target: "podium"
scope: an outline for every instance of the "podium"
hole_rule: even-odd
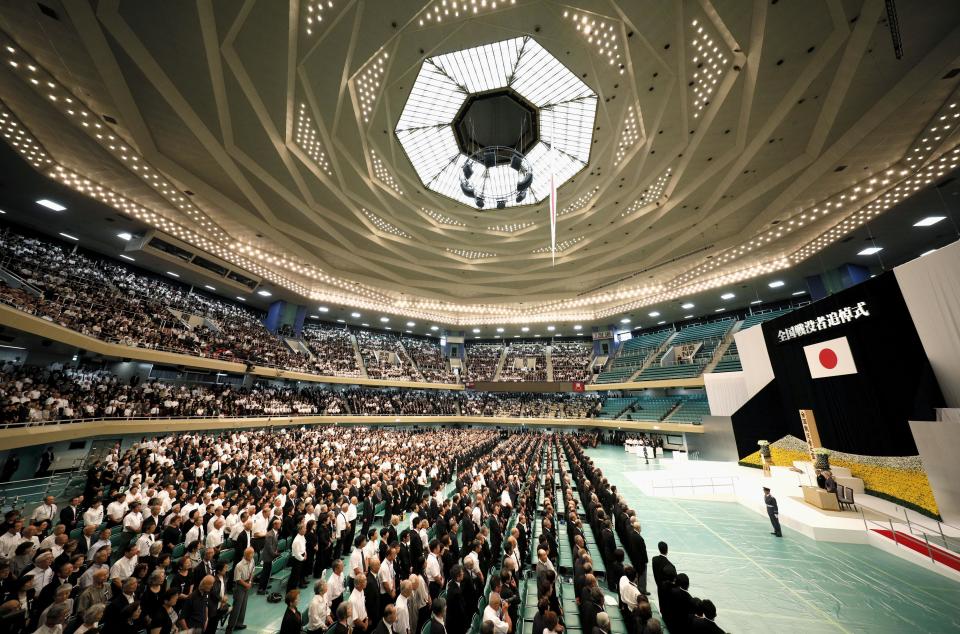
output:
[[[816,486],[802,486],[804,501],[823,510],[840,511],[839,503],[836,494],[827,491]]]

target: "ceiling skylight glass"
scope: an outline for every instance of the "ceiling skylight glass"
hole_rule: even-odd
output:
[[[531,37],[521,37],[429,58],[424,61],[396,126],[397,137],[425,187],[474,208],[476,201],[461,190],[463,167],[470,158],[458,142],[454,128],[455,121],[472,95],[494,91],[508,91],[536,111],[536,142],[525,154],[534,172],[528,195],[519,202],[512,199],[506,202],[507,207],[536,204],[549,196],[551,174],[558,187],[586,166],[592,143],[592,134],[598,98],[589,87]],[[498,165],[485,169],[479,165],[477,171],[494,191],[511,191],[517,180],[517,172],[509,165]],[[485,184],[477,182],[478,194]]]

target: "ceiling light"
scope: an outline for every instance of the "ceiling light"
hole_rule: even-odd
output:
[[[582,325],[576,324],[578,325],[574,325],[573,328],[575,331],[579,331],[582,329]]]
[[[179,278],[180,276],[180,275],[174,272],[168,271],[166,271],[166,274],[170,276],[175,278]]]
[[[798,290],[800,291],[793,292],[792,295],[795,296],[804,295],[808,292],[804,290]]]
[[[750,304],[752,305],[761,304],[762,302],[762,300],[756,299],[758,300],[751,301]]]
[[[361,325],[364,327],[369,327],[369,324],[367,323],[362,323]]]
[[[521,336],[519,335],[513,335],[513,338],[518,338]]]
[[[309,317],[312,319],[319,319],[319,316],[317,315],[310,315]]]
[[[768,285],[771,288],[777,288],[781,287],[785,285],[785,282],[781,280],[777,280],[775,281],[769,282]]]
[[[729,300],[735,298],[735,294],[731,292],[728,292],[721,295],[721,299],[725,300]]]
[[[7,212],[5,210],[1,209],[0,210],[0,215],[5,215]]]
[[[529,327],[524,326],[524,327],[521,328],[522,333],[523,332],[529,332]]]
[[[117,237],[121,239],[122,240],[127,241],[131,240],[133,236],[130,233],[126,232],[122,232],[117,234]]]
[[[504,328],[502,327],[498,327],[497,329],[496,327],[496,332],[500,333],[504,332]]]
[[[135,259],[131,257],[124,254],[119,254],[118,257],[133,262],[135,262]]]
[[[660,313],[657,311],[653,311],[649,313],[648,316],[652,318],[655,318],[660,316]]]
[[[60,212],[66,210],[66,207],[58,203],[48,199],[41,199],[36,201],[37,204],[54,211]]]
[[[216,289],[216,288],[210,285],[206,285],[205,283],[204,287],[209,290],[211,291],[215,291]]]
[[[439,327],[435,325],[432,325],[430,328],[431,331],[435,331],[439,330]]]
[[[80,239],[68,233],[60,232],[59,231],[59,235],[65,238],[70,240],[77,241]]]
[[[692,315],[688,315],[684,316],[684,319],[690,319],[694,317],[694,315],[690,314]]]
[[[336,319],[337,323],[345,323],[345,320],[343,319]]]
[[[246,300],[244,297],[240,296],[236,296],[236,299],[243,302],[246,302]]]
[[[627,324],[631,322],[632,321],[628,318],[622,318],[620,321],[620,323],[625,324]]]
[[[257,294],[263,297],[269,297],[273,294],[269,291],[264,289],[257,290]]]
[[[657,325],[662,325],[666,323],[665,319],[657,322]]]
[[[689,310],[693,308],[694,308],[695,304],[687,302],[681,305],[681,308],[685,310]]]
[[[534,337],[538,338],[541,337],[541,334],[537,333],[539,334],[535,334]]]
[[[405,330],[405,333],[412,334],[413,331],[409,329]]]
[[[481,332],[482,331],[478,328],[474,328],[473,327],[472,332],[476,334]]]
[[[388,323],[389,322],[389,318],[387,317],[380,317],[380,322],[384,323]]]
[[[361,314],[357,312],[352,312],[351,315],[351,317],[356,318],[360,318],[361,316]]]
[[[475,336],[474,339],[480,339],[480,338],[479,336]]]
[[[598,100],[597,95],[578,77],[532,38],[525,36],[427,58],[422,64],[395,128],[395,134],[420,179],[429,189],[472,207],[485,201],[492,203],[491,188],[500,183],[511,194],[517,185],[517,171],[508,164],[487,166],[475,162],[465,171],[469,158],[458,146],[452,124],[469,95],[510,88],[539,109],[539,139],[525,155],[535,177],[523,196],[509,196],[503,204],[508,207],[538,203],[550,195],[550,174],[554,175],[558,187],[586,166],[590,154],[592,133]]]
[[[945,219],[945,216],[930,216],[925,218],[924,218],[914,224],[913,226],[918,227],[928,227],[933,225]]]
[[[389,326],[385,326],[385,330],[392,330],[392,327]]]
[[[318,311],[322,313],[325,313],[329,312],[329,308],[325,306],[320,306],[319,308],[318,306]]]
[[[936,249],[931,249],[921,254],[920,257],[923,257],[930,254],[938,250]]]
[[[548,331],[552,332],[555,331],[555,326],[554,326],[550,325],[552,326],[547,326],[547,331]]]
[[[869,256],[877,253],[883,250],[883,247],[878,247],[874,246],[865,248],[857,253],[857,255],[862,256]]]
[[[406,321],[406,326],[411,328],[415,326],[415,322],[409,321],[407,323]]]
[[[725,311],[725,308],[721,307],[722,308],[718,308],[713,312],[717,312],[716,313]]]

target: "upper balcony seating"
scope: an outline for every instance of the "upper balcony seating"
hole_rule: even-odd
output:
[[[611,363],[608,369],[601,373],[598,377],[596,383],[611,383],[626,382],[643,364],[650,355],[655,353],[666,340],[674,332],[671,328],[654,332],[641,334],[623,343],[619,354]]]

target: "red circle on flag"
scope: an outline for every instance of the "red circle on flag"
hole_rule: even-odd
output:
[[[819,353],[819,360],[822,366],[828,369],[832,369],[836,367],[838,362],[838,358],[835,352],[829,348],[824,348]]]

